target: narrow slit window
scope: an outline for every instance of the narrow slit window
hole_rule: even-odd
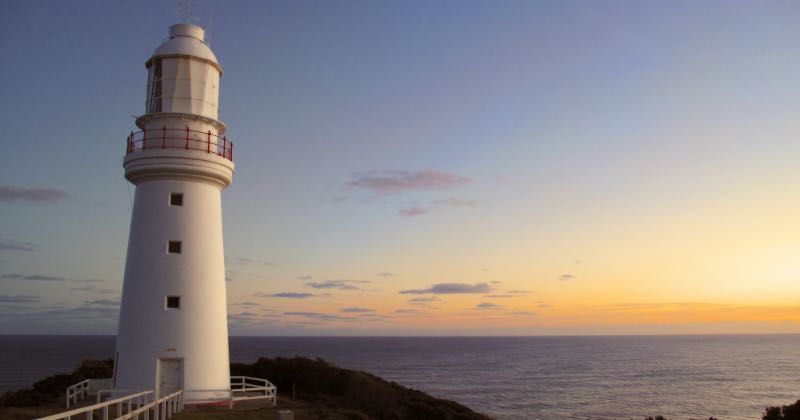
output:
[[[180,254],[182,250],[182,242],[180,241],[169,241],[168,244],[168,253],[173,254]]]
[[[166,296],[166,301],[165,305],[166,309],[179,309],[180,307],[180,297],[178,296]]]
[[[183,194],[181,193],[171,193],[170,196],[170,206],[183,206]]]
[[[150,108],[149,112],[162,112],[162,63],[161,59],[155,59],[154,66],[154,72],[152,81],[150,103]]]

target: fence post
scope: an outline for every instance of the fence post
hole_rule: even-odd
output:
[[[223,137],[223,141],[222,156],[225,157],[226,157],[227,153],[226,152],[228,147],[228,143],[227,138],[226,136]]]
[[[207,152],[210,153],[210,141],[211,133],[209,129],[207,139]]]
[[[142,146],[142,150],[145,150],[146,148],[146,138],[147,140],[146,133],[146,128],[142,130],[143,134],[143,139]]]
[[[166,127],[164,124],[162,131],[162,149],[164,149],[166,145],[165,136],[166,138]]]
[[[188,150],[189,148],[189,130],[188,125],[186,128],[185,149]]]

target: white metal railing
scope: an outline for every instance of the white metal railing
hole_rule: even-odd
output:
[[[183,391],[176,392],[161,398],[127,413],[116,418],[116,420],[138,419],[141,415],[145,420],[162,420],[170,418],[175,413],[182,411],[184,407],[183,395]]]
[[[84,398],[88,395],[97,394],[102,389],[110,388],[113,384],[113,378],[103,378],[99,379],[87,379],[70,386],[66,390],[66,408],[69,409],[71,405],[77,404],[78,401]]]
[[[76,409],[40,418],[36,420],[57,420],[64,419],[69,420],[74,416],[82,415],[87,419],[93,419],[96,411],[100,410],[102,420],[109,420],[109,407],[116,406],[115,416],[119,417],[126,413],[131,413],[136,406],[137,410],[147,404],[152,404],[154,396],[153,391],[142,391],[119,398],[114,399],[101,403],[86,407]]]
[[[273,406],[276,406],[276,387],[266,379],[244,376],[231,376],[231,393],[232,401],[248,400],[253,399],[266,399],[271,401]]]

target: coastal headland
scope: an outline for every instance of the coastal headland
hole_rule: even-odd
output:
[[[340,368],[322,359],[294,358],[260,358],[252,364],[231,363],[231,374],[269,378],[278,388],[278,403],[276,408],[260,406],[256,404],[241,404],[233,410],[218,408],[190,408],[174,417],[179,419],[278,419],[278,410],[292,410],[295,420],[310,419],[429,419],[486,420],[491,418],[456,402],[433,397],[427,394],[381,378],[366,372]],[[110,377],[113,371],[113,360],[99,361],[83,361],[72,373],[54,375],[34,383],[32,388],[8,392],[0,398],[0,418],[15,420],[28,419],[57,413],[63,410],[64,392],[67,387],[84,379]]]

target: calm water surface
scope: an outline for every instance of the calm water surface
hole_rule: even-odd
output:
[[[401,337],[231,337],[231,360],[250,362],[261,356],[305,356],[322,357],[340,366],[363,370],[437,396],[455,400],[499,419],[624,418],[661,414],[676,419],[716,417],[720,419],[758,419],[766,406],[787,404],[800,398],[800,335],[739,335],[731,336],[523,337]],[[112,358],[114,350],[114,336],[0,336],[0,389],[20,388],[52,373],[69,371],[82,359]]]

